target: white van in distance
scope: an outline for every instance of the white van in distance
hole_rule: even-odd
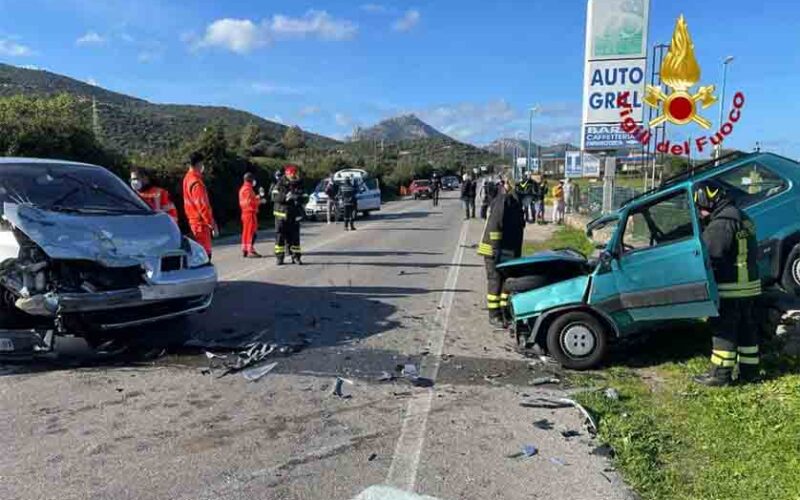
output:
[[[347,177],[351,177],[357,189],[357,211],[366,217],[371,212],[381,210],[381,193],[378,180],[369,176],[365,170],[359,169],[345,169],[334,173],[333,180],[338,184],[342,184]],[[310,197],[305,209],[306,217],[311,220],[322,220],[326,215],[328,197],[325,192],[325,179],[318,183]]]

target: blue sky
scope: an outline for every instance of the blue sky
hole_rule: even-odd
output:
[[[546,143],[578,140],[581,111],[586,0],[502,0],[286,1],[228,0],[224,1],[101,0],[0,0],[0,61],[43,68],[156,102],[226,105],[244,109],[264,117],[339,138],[349,135],[355,125],[367,125],[393,115],[412,111],[436,127],[460,139],[480,144],[521,131],[527,136],[527,111],[532,103],[542,106],[534,128],[534,140]],[[787,0],[758,2],[739,0],[652,0],[649,43],[669,42],[677,15],[685,13],[703,72],[702,84],[720,83],[720,62],[727,54],[737,57],[730,67],[728,90],[742,90],[748,96],[744,115],[727,144],[749,150],[758,140],[767,149],[800,158],[800,137],[794,125],[800,114],[800,4]],[[676,140],[692,131],[676,129]],[[717,107],[706,112],[716,123]]]

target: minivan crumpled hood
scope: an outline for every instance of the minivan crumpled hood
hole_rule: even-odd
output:
[[[168,214],[162,213],[135,215],[86,215],[48,211],[26,204],[3,203],[3,217],[41,247],[51,259],[78,259],[95,261],[107,267],[126,267],[144,263],[148,258],[159,257],[166,253],[180,250],[182,242],[181,233]]]

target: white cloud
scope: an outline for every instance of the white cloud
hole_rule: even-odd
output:
[[[0,55],[3,55],[11,57],[23,57],[33,55],[33,51],[28,47],[10,39],[0,39]]]
[[[89,77],[86,81],[87,84],[94,86],[99,86],[97,80],[94,80],[96,79]]]
[[[76,45],[82,46],[101,45],[106,43],[107,39],[94,31],[89,31],[80,37],[75,41]]]
[[[283,123],[283,117],[280,115],[276,114],[270,117],[267,117],[267,121],[268,120],[279,123]]]
[[[21,65],[20,67],[24,69],[31,70],[40,71],[44,70],[40,67],[35,65],[29,64],[27,65]]]
[[[335,121],[338,125],[343,127],[347,127],[352,126],[353,122],[352,118],[348,115],[341,113],[336,113],[334,116]]]
[[[372,3],[367,3],[360,6],[361,10],[370,13],[377,14],[381,14],[386,13],[389,9],[385,5]]]
[[[405,12],[403,17],[394,22],[392,26],[395,31],[402,32],[406,32],[411,30],[419,24],[421,17],[421,13],[417,10],[412,9]]]
[[[290,86],[276,84],[269,82],[254,82],[250,85],[250,89],[254,92],[259,94],[274,95],[301,95],[305,92],[302,89]]]
[[[325,11],[310,10],[300,18],[277,14],[258,23],[248,19],[235,19],[229,18],[219,19],[209,24],[202,38],[199,39],[191,33],[182,34],[181,39],[190,44],[194,49],[212,47],[223,48],[239,54],[244,54],[266,45],[275,40],[314,38],[329,41],[338,41],[349,40],[355,37],[358,31],[358,25],[348,20],[334,18]]]
[[[246,19],[241,19],[223,18],[215,21],[208,26],[202,39],[196,45],[198,48],[209,47],[223,48],[239,54],[247,53],[258,47],[263,46],[267,41],[262,30],[254,23],[250,20]]]
[[[350,40],[357,34],[358,28],[356,24],[348,20],[334,18],[325,11],[309,10],[303,17],[295,18],[283,15],[275,15],[265,24],[270,34],[277,39],[282,38],[304,38],[309,37],[332,41]]]
[[[461,140],[471,140],[481,136],[490,135],[502,128],[519,117],[519,112],[504,100],[496,100],[483,103],[464,103],[453,105],[442,105],[415,112],[422,120],[445,133]]]
[[[305,106],[299,110],[298,114],[302,117],[312,116],[321,112],[321,109],[317,106]]]

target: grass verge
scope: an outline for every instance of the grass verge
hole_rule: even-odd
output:
[[[781,343],[773,339],[762,344],[766,382],[726,388],[705,388],[692,383],[691,378],[709,368],[710,333],[704,323],[669,326],[634,343],[615,347],[607,369],[595,372],[571,375],[573,385],[598,389],[581,393],[576,397],[599,421],[599,438],[610,444],[616,452],[615,464],[629,485],[644,499],[800,499],[800,359],[780,354]],[[574,229],[560,228],[546,242],[526,243],[525,252],[531,252],[568,246],[584,250],[591,247],[582,232]],[[602,388],[614,387],[621,396],[616,400],[607,398]]]
[[[539,251],[569,247],[578,250],[587,255],[591,255],[594,250],[594,246],[582,231],[568,226],[563,226],[558,228],[548,240],[535,242],[527,241],[523,244],[523,255],[530,255]]]

